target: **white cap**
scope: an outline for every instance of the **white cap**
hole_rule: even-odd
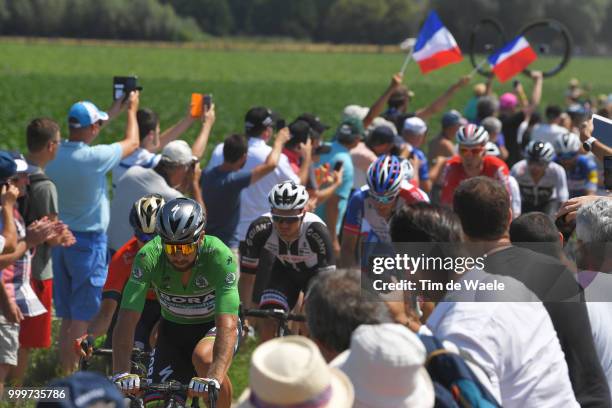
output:
[[[197,157],[193,156],[192,151],[189,145],[185,141],[181,140],[176,140],[167,144],[163,149],[161,155],[163,160],[178,164],[186,165],[198,160]]]
[[[369,111],[369,109],[370,108],[357,105],[349,105],[344,108],[343,113],[343,120],[349,117],[356,118],[360,120],[363,120],[367,115]]]
[[[417,336],[404,326],[398,324],[386,323],[378,325],[361,325],[353,333],[351,337],[350,349],[342,353],[331,362],[330,366],[338,368],[348,375],[354,385],[355,395],[355,408],[429,408],[434,406],[435,397],[433,384],[424,366],[426,355],[425,347]]]
[[[424,134],[427,130],[427,126],[425,122],[421,118],[414,116],[415,117],[410,117],[405,120],[403,127],[403,131],[407,131],[419,135]]]

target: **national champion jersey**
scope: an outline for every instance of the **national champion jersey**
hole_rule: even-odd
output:
[[[239,303],[236,272],[237,266],[233,253],[216,237],[206,235],[198,247],[198,254],[188,283],[185,287],[181,281],[182,273],[174,269],[165,255],[160,237],[156,237],[145,245],[136,256],[130,277],[124,289],[121,308],[142,312],[147,291],[151,286],[155,291],[161,307],[161,313],[164,319],[181,324],[198,324],[213,321],[216,315],[224,313],[237,315]]]
[[[376,209],[376,200],[369,195],[369,186],[363,185],[361,189],[353,193],[349,201],[345,218],[344,231],[345,234],[363,234],[368,235],[375,234],[378,242],[383,242],[390,243],[391,239],[389,229],[389,224],[388,220],[381,216]],[[405,205],[417,202],[429,202],[429,196],[423,191],[409,182],[405,180],[401,184],[399,194],[393,212],[394,213]]]
[[[568,192],[565,171],[560,165],[554,162],[549,163],[543,176],[536,185],[529,171],[527,161],[525,159],[516,163],[512,168],[511,174],[518,181],[522,202],[522,213],[535,211],[539,211],[554,215],[562,202],[568,200]]]
[[[566,170],[567,180],[567,185],[570,198],[586,195],[589,192],[593,192],[597,190],[598,181],[599,181],[597,164],[592,157],[585,155],[578,155],[575,166],[572,170]]]
[[[271,213],[266,213],[251,223],[241,250],[241,271],[247,273],[256,273],[259,263],[260,255],[263,249],[273,254],[275,258],[288,268],[300,272],[308,271],[317,273],[331,270],[335,270],[335,259],[331,239],[325,223],[314,213],[306,212],[303,219],[298,239],[289,243],[280,238],[273,225]]]
[[[463,166],[461,157],[457,155],[447,161],[442,178],[443,182],[440,200],[441,204],[448,205],[451,207],[455,190],[463,180],[469,178],[466,173]],[[483,166],[480,175],[489,177],[498,180],[505,186],[507,191],[511,194],[508,178],[509,174],[509,169],[505,162],[498,158],[493,156],[485,156],[483,159]]]

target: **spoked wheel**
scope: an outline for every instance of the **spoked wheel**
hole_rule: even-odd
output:
[[[470,61],[473,67],[482,75],[490,78],[493,74],[486,63],[479,66],[491,53],[505,44],[507,40],[503,27],[499,21],[493,18],[484,18],[477,23],[472,29],[470,36],[469,47],[469,51]]]
[[[572,38],[567,28],[558,21],[550,19],[545,19],[532,22],[520,30],[520,35],[525,37],[538,56],[537,60],[530,64],[529,68],[524,70],[524,74],[530,76],[532,70],[542,71],[544,77],[550,77],[555,75],[561,71],[567,64],[571,58],[572,48]]]

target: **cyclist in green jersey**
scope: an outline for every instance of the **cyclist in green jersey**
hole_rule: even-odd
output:
[[[161,308],[161,320],[156,348],[153,353],[147,380],[157,383],[175,380],[189,385],[190,395],[207,398],[207,384],[213,382],[219,393],[218,407],[230,407],[232,388],[227,372],[237,347],[241,326],[238,321],[239,296],[237,288],[236,261],[230,249],[216,237],[205,235],[206,213],[196,201],[185,198],[177,198],[165,204],[159,211],[156,226],[158,236],[146,244],[138,253],[134,262],[131,275],[124,289],[121,307],[113,337],[113,380],[124,392],[133,393],[139,390],[140,377],[129,373],[129,361],[135,327],[140,317],[149,287],[155,289]],[[145,396],[145,403],[159,399],[161,395],[151,394]]]

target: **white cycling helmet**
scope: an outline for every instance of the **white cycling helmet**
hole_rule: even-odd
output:
[[[569,132],[562,135],[555,140],[554,146],[555,150],[558,155],[563,155],[567,156],[576,154],[580,150],[581,144],[579,136],[573,133]]]
[[[489,156],[493,156],[497,157],[501,156],[501,152],[498,146],[494,143],[490,141],[486,143],[485,150],[485,154]]]
[[[459,128],[456,134],[456,141],[459,145],[466,146],[473,146],[482,145],[489,141],[489,135],[487,131],[482,126],[478,126],[473,124],[468,124]]]
[[[292,181],[285,181],[274,186],[267,197],[272,208],[283,210],[288,210],[303,209],[309,200],[309,195],[304,186],[299,185]]]

